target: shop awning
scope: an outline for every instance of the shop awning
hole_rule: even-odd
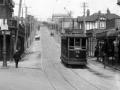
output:
[[[120,31],[118,30],[119,31],[113,30],[109,30],[111,31],[100,32],[102,33],[96,33],[96,38],[98,39],[102,39],[111,38],[114,37],[112,38],[120,36]]]

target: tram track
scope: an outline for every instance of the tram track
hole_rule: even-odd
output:
[[[90,85],[94,87],[98,90],[101,90],[98,86],[93,84],[81,76],[76,72],[72,70],[71,70],[73,73],[81,79],[88,83]]]
[[[46,70],[42,68],[42,70],[44,73],[44,74],[46,77],[51,87],[55,90],[58,90],[56,88],[50,80],[46,71],[44,71]]]
[[[57,63],[52,63],[51,61],[50,65],[47,66],[52,66],[52,69],[53,67],[55,71],[58,72],[62,79],[72,88],[74,88],[71,90],[78,90],[74,85],[73,87],[72,83],[70,83],[70,81],[66,79],[62,73],[61,71],[60,73],[60,69],[59,71],[55,66],[55,64],[59,64]],[[54,90],[57,90],[56,86],[54,86],[54,83],[49,79],[49,75],[48,75],[46,70],[42,68],[43,71],[47,79]],[[44,68],[45,68],[45,67],[44,66]],[[46,68],[47,68],[47,67],[46,66]]]
[[[80,90],[75,85],[73,85],[73,83],[71,83],[71,81],[67,79],[62,72],[63,72],[56,68],[55,63],[51,62],[51,66],[53,66],[54,70],[56,70],[62,78],[67,84],[69,84],[70,87],[74,88],[72,90]],[[57,90],[57,88],[54,86],[54,83],[49,79],[49,75],[47,74],[47,71],[45,69],[43,69],[44,73],[48,81],[48,80],[50,84],[54,90]],[[94,85],[84,79],[83,80],[90,84],[91,86],[95,87],[97,90],[102,90],[96,86],[94,86]],[[57,44],[57,47],[60,48],[59,44]],[[80,78],[83,78],[79,76]],[[76,74],[74,73],[76,75]],[[77,75],[78,76],[78,75]]]
[[[101,88],[104,88],[105,90],[109,90],[110,88],[108,88],[104,86],[102,86],[98,84],[98,85],[96,85],[91,82],[91,80],[90,81],[84,78],[82,75],[80,75],[78,72],[75,71],[76,70],[70,69],[71,72],[72,72],[81,79],[83,80],[92,86],[95,87],[97,90],[103,90]],[[99,78],[102,79],[101,81],[104,83],[108,83],[108,86],[112,85],[105,80],[101,78]],[[109,77],[110,79],[111,77]],[[100,88],[100,87],[102,87]],[[88,67],[89,68],[89,67]],[[108,76],[107,76],[108,77]],[[99,85],[99,86],[98,85]]]
[[[72,70],[70,70],[73,74],[74,72],[74,76],[75,75],[87,83],[91,86],[95,88],[97,89],[95,90],[103,90],[101,89],[97,86],[93,84],[79,75],[77,74],[79,73],[77,73]],[[81,89],[77,89],[77,87],[72,84],[71,81],[70,81],[63,75],[62,71],[59,70],[61,69],[57,69],[57,73],[58,71],[59,73],[64,80],[71,86],[75,89],[73,90],[79,90]],[[55,64],[53,64],[55,68],[56,68]],[[59,67],[61,67],[60,65]],[[62,67],[62,69],[63,69],[63,68]],[[65,70],[65,69],[64,68],[64,70]]]
[[[70,82],[70,81],[66,79],[62,72],[54,66],[56,65],[54,63],[53,65],[56,69],[56,70],[61,76],[64,80],[65,81],[73,88],[75,89],[73,90],[79,90],[71,83]]]
[[[56,63],[53,62],[53,60],[51,60],[51,63],[50,63],[51,65],[50,66],[52,66],[54,70],[56,70],[65,82],[68,83],[70,87],[74,88],[72,90],[81,90],[77,88],[68,78],[66,78],[66,76],[64,76],[63,72],[61,71],[60,67],[61,68],[60,65],[58,65],[60,68],[58,68],[56,67]],[[79,77],[81,79],[84,81],[89,84],[88,85],[93,87],[96,88],[96,90],[102,90],[99,87],[96,86],[82,77],[78,75],[71,70],[70,70],[75,76]],[[56,87],[54,86],[54,83],[49,78],[48,72],[45,70],[45,67],[43,68],[44,69],[44,72],[46,76],[48,78],[48,80],[51,85],[54,88],[54,90],[56,90]],[[57,45],[57,48],[60,48],[60,47],[58,47],[59,45]],[[47,65],[47,67],[46,68],[50,68],[48,67],[49,65]],[[64,69],[63,67],[62,69]],[[42,63],[43,63],[43,62]],[[46,64],[46,63],[45,64]],[[47,64],[48,64],[48,63]],[[60,64],[60,63],[59,64]]]

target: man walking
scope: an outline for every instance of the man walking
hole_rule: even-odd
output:
[[[17,49],[13,57],[15,61],[15,65],[17,69],[18,67],[18,63],[21,58],[20,55],[20,51],[18,50]]]

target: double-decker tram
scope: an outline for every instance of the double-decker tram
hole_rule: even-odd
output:
[[[61,37],[61,60],[64,64],[73,65],[86,65],[87,63],[87,39],[86,35],[82,34],[62,34]]]

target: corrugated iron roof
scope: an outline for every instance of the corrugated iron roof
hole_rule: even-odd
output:
[[[89,16],[87,16],[85,17],[85,21],[95,21],[99,19],[101,17],[111,20],[109,19],[115,19],[120,18],[120,16],[119,16],[115,14],[110,13],[112,14],[106,14],[100,13],[102,14],[96,13],[93,14]],[[80,17],[78,17],[78,21],[81,22],[84,20],[84,17],[82,16]]]

